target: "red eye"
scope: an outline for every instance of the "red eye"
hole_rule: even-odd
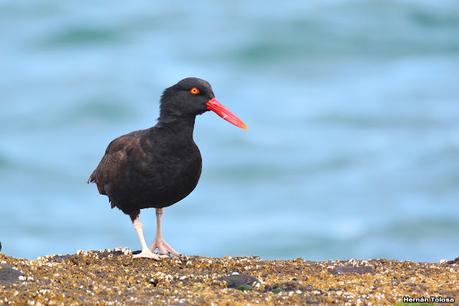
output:
[[[200,92],[200,90],[198,88],[194,87],[190,89],[190,93],[194,95],[198,95]]]

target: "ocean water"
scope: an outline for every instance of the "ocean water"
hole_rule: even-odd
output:
[[[261,1],[196,1],[191,4],[175,1],[160,3],[139,0],[131,1],[0,1],[0,239],[5,254],[30,258],[42,255],[123,246],[138,250],[137,238],[128,217],[109,206],[107,198],[99,195],[95,186],[85,182],[98,163],[109,141],[127,132],[152,126],[158,116],[158,100],[162,90],[186,76],[198,76],[210,81],[219,100],[228,106],[250,126],[245,133],[209,112],[198,118],[194,136],[204,158],[203,173],[197,189],[181,202],[165,210],[163,231],[169,243],[185,254],[209,256],[258,255],[267,258],[305,258],[313,260],[356,258],[388,258],[404,260],[435,261],[459,256],[459,6],[456,1],[375,1],[365,0],[291,1],[280,4]],[[144,210],[141,215],[149,242],[154,236],[154,210]]]

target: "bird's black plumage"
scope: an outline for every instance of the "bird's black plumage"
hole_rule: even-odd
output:
[[[90,177],[88,181],[96,183],[100,194],[108,196],[112,207],[117,207],[134,219],[139,215],[140,209],[147,208],[161,208],[169,206],[181,200],[194,190],[200,177],[202,165],[201,154],[193,139],[193,132],[196,116],[207,110],[206,102],[214,97],[211,86],[206,81],[196,78],[186,78],[175,85],[165,90],[161,98],[159,121],[154,127],[129,133],[115,139],[109,144],[101,161]],[[199,95],[193,95],[188,91],[192,88],[199,88]]]
[[[193,132],[196,116],[210,110],[214,112],[224,119],[241,128],[248,127],[216,99],[209,83],[201,79],[195,78],[187,78],[164,90],[160,103],[160,116],[156,125],[150,128],[129,133],[113,140],[108,146],[102,159],[97,167],[90,176],[89,181],[96,183],[100,194],[108,196],[112,207],[117,207],[130,216],[137,233],[142,249],[139,254],[134,255],[135,258],[144,258],[159,259],[161,255],[153,253],[157,250],[161,254],[179,255],[163,238],[160,225],[163,208],[178,202],[192,192],[196,186],[201,175],[202,161],[200,152],[193,139]],[[155,239],[150,248],[147,246],[139,216],[140,210],[145,208],[156,208],[157,229]]]

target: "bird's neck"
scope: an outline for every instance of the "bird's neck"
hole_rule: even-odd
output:
[[[187,139],[193,139],[193,135],[195,120],[196,116],[184,117],[167,116],[167,117],[160,116],[160,117],[156,126],[165,132],[170,133],[180,138]]]

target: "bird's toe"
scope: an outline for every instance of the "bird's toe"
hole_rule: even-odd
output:
[[[153,253],[154,252],[157,250],[157,254],[164,255],[168,255],[172,257],[179,256],[183,255],[181,254],[171,247],[168,243],[163,240],[159,241],[155,241],[151,247],[150,249]]]
[[[147,258],[157,260],[161,260],[159,259],[164,258],[162,255],[156,254],[152,252],[149,250],[142,250],[140,253],[132,255],[134,259],[143,258]]]

